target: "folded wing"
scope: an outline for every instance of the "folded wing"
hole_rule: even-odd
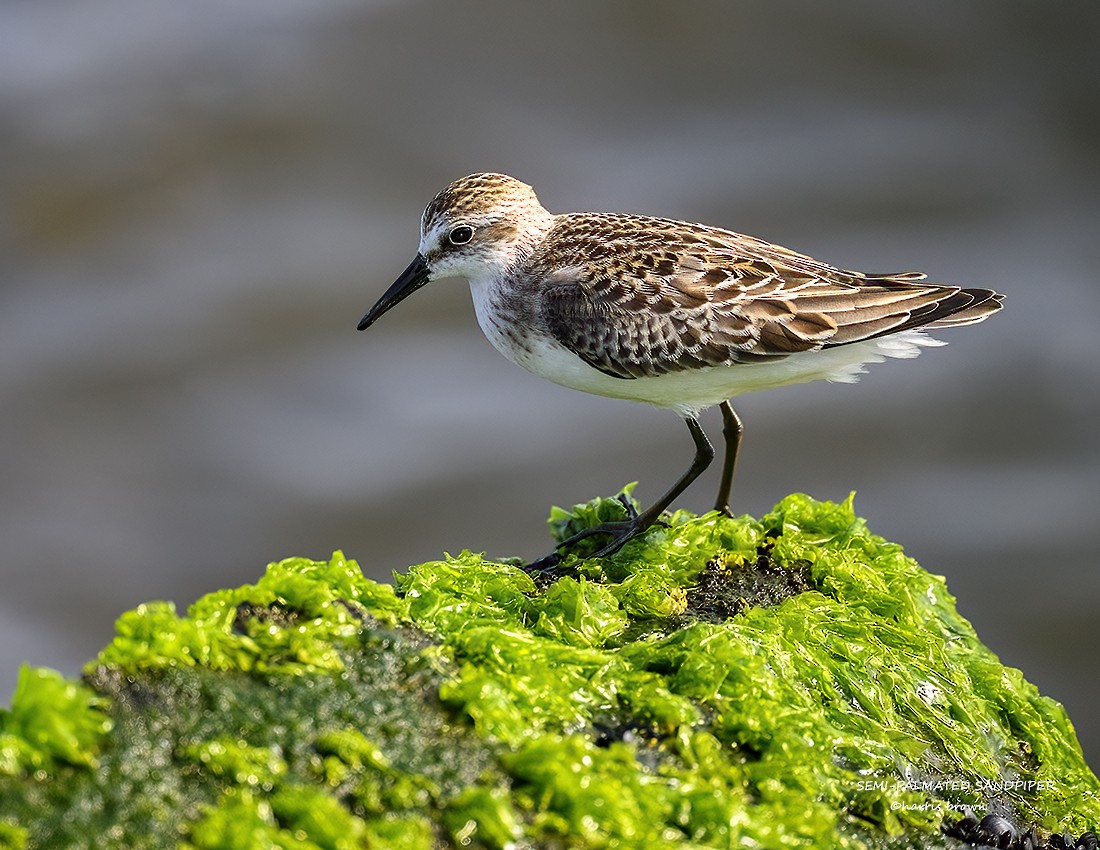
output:
[[[925,284],[921,273],[865,274],[841,270],[755,238],[716,229],[633,216],[613,216],[602,237],[592,241],[593,223],[579,214],[568,265],[546,262],[538,313],[548,332],[592,367],[619,378],[635,378],[709,366],[732,366],[863,341],[912,329],[949,327],[977,322],[999,309],[1004,297],[992,290]]]

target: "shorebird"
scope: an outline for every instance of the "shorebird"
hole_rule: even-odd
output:
[[[361,331],[429,281],[457,276],[468,280],[479,325],[491,344],[509,360],[555,383],[593,394],[644,402],[676,412],[685,420],[696,449],[690,468],[648,509],[573,535],[535,565],[556,565],[562,553],[584,538],[600,535],[608,538],[592,557],[610,555],[655,523],[676,498],[707,468],[716,454],[697,418],[701,411],[718,404],[722,412],[726,454],[715,508],[730,515],[729,498],[743,427],[729,400],[743,393],[821,379],[852,383],[869,363],[916,356],[923,346],[943,344],[922,332],[976,323],[998,310],[1004,297],[993,290],[927,283],[920,272],[869,274],[840,269],[758,238],[710,226],[641,215],[584,212],[553,215],[542,206],[531,186],[504,174],[476,173],[452,182],[428,204],[422,215],[419,249],[416,258],[357,324]]]

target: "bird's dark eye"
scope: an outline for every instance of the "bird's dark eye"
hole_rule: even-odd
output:
[[[452,245],[460,245],[468,243],[472,238],[473,234],[473,230],[470,226],[464,225],[459,225],[452,229],[449,234],[448,239]]]

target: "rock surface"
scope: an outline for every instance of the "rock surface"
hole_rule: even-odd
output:
[[[837,847],[1088,846],[1100,818],[1100,782],[1085,764],[1067,714],[984,647],[944,586],[894,545],[870,533],[851,507],[794,495],[761,519],[678,513],[610,559],[570,559],[553,575],[535,576],[469,552],[410,568],[391,586],[370,581],[339,552],[328,563],[295,558],[272,564],[258,584],[209,594],[180,618],[168,602],[143,605],[119,619],[116,638],[87,668],[84,683],[70,682],[47,670],[24,668],[10,709],[0,713],[0,848],[270,848],[451,847]],[[621,501],[605,498],[550,516],[557,538],[625,512]]]

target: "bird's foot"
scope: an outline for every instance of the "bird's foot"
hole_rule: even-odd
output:
[[[614,553],[632,538],[636,536],[645,530],[636,515],[623,520],[608,521],[592,527],[581,530],[560,543],[555,549],[559,552],[569,549],[586,539],[601,535],[607,535],[611,538],[609,542],[588,557],[598,557]]]
[[[560,543],[556,548],[557,554],[570,549],[583,540],[600,535],[607,535],[610,539],[600,548],[584,557],[606,557],[620,550],[624,545],[650,528],[656,525],[663,526],[667,524],[661,519],[648,521],[628,506],[629,516],[624,520],[607,521],[586,529],[581,530]]]
[[[556,550],[543,557],[522,566],[523,570],[531,575],[548,576],[554,574],[562,560],[561,554]]]
[[[579,531],[559,543],[551,553],[524,566],[524,570],[540,581],[548,582],[576,570],[563,568],[561,564],[567,552],[579,543],[592,537],[606,535],[611,538],[603,546],[590,553],[580,555],[585,558],[608,556],[618,551],[628,542],[654,525],[666,525],[662,520],[647,521],[640,515],[627,493],[623,492],[615,498],[623,507],[626,516],[620,520],[609,520]]]

